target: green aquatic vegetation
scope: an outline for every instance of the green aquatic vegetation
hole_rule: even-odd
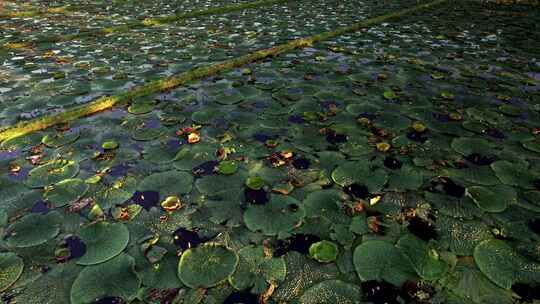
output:
[[[23,272],[24,264],[23,260],[15,254],[10,252],[0,253],[0,286],[0,291],[4,291],[17,281]]]
[[[310,257],[320,262],[325,263],[332,262],[336,260],[339,252],[338,246],[332,242],[324,240],[323,241],[312,244],[309,249],[309,253]]]
[[[40,166],[34,168],[29,172],[28,177],[25,181],[25,183],[28,187],[35,188],[40,188],[52,185],[67,179],[75,177],[79,172],[79,167],[78,163],[72,160],[52,160]]]
[[[19,221],[9,227],[10,232],[7,239],[7,245],[10,246],[22,248],[31,247],[43,244],[57,236],[60,231],[60,228],[62,217],[58,212],[51,212],[46,214],[30,214],[26,215]]]
[[[278,284],[284,280],[287,272],[285,262],[283,257],[275,258],[267,255],[263,247],[257,247],[247,246],[239,250],[239,264],[234,274],[229,277],[229,281],[234,288],[238,290],[243,290],[250,288],[252,293],[257,294],[261,294],[267,289],[270,284]]]
[[[422,4],[412,8],[401,10],[401,11],[372,18],[359,22],[353,25],[326,32],[306,38],[297,39],[287,43],[270,48],[253,52],[253,53],[212,65],[200,67],[171,77],[154,81],[138,87],[130,92],[119,95],[108,97],[103,97],[85,105],[77,106],[59,113],[41,118],[15,126],[4,128],[0,131],[0,142],[17,137],[58,124],[68,122],[78,118],[99,112],[110,108],[116,105],[122,105],[135,98],[149,95],[154,93],[171,89],[187,83],[193,80],[211,76],[216,74],[225,72],[252,62],[313,45],[314,43],[330,39],[350,32],[354,32],[359,30],[382,22],[394,20],[412,13],[430,8],[445,3],[447,0],[437,0],[430,3]]]
[[[70,302],[74,304],[84,304],[91,303],[98,299],[111,296],[112,297],[116,296],[128,300],[135,299],[141,283],[140,279],[134,271],[135,262],[133,258],[125,254],[121,254],[103,263],[86,267],[81,271],[73,283],[70,293]],[[110,282],[116,282],[113,284]]]
[[[79,16],[80,26],[92,25],[90,32],[113,30],[136,20],[148,24],[128,31],[55,44],[16,48],[1,54],[6,68],[0,77],[0,125],[37,121],[102,99],[106,107],[54,126],[3,141],[0,145],[0,254],[1,291],[18,303],[174,302],[195,303],[261,302],[280,303],[440,302],[478,304],[532,302],[530,290],[538,286],[540,180],[536,139],[539,133],[537,70],[531,49],[535,44],[533,28],[540,15],[531,10],[511,12],[470,2],[429,4],[401,10],[415,1],[380,3],[373,1],[289,1],[255,10],[168,23],[157,19],[228,3],[224,0],[189,0],[165,5],[161,1],[142,3],[136,13],[130,3],[118,1],[107,9],[99,3],[85,4],[94,17]],[[29,40],[82,33],[75,27],[65,27],[68,18],[57,15],[53,21],[46,16],[30,28],[33,19],[3,21],[4,43],[16,38],[13,28],[15,24]],[[47,36],[35,35],[48,27]],[[66,78],[54,79],[60,71]]]
[[[80,231],[80,237],[86,245],[86,253],[81,258],[77,260],[77,264],[82,265],[91,265],[100,264],[113,258],[121,253],[126,247],[129,241],[129,231],[122,223],[116,223],[101,222],[82,228]]]
[[[89,188],[89,185],[84,181],[80,179],[67,179],[46,188],[44,195],[45,199],[50,202],[56,207],[61,207],[72,203],[78,200],[85,195]]]
[[[178,266],[178,275],[181,281],[187,286],[194,288],[206,288],[214,286],[225,280],[235,272],[239,259],[238,255],[234,252],[224,247],[213,244],[206,244],[199,247],[189,249],[183,253]]]

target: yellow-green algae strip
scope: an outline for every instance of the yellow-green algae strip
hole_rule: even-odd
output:
[[[0,15],[0,19],[13,18],[20,18],[33,17],[48,14],[63,14],[68,12],[72,12],[76,11],[75,8],[69,5],[64,6],[47,8],[43,9],[29,8],[25,10],[17,11],[13,11],[2,13]]]
[[[115,33],[125,32],[133,29],[151,26],[156,26],[176,22],[191,18],[229,13],[242,10],[253,9],[292,1],[294,0],[262,0],[246,3],[222,6],[198,11],[161,17],[152,18],[148,18],[127,23],[127,24],[95,30],[83,31],[77,34],[65,35],[57,35],[36,40],[27,41],[35,44],[44,43],[56,43],[58,42],[74,40],[86,37],[95,37]]]
[[[0,130],[0,142],[50,127],[57,124],[64,123],[105,110],[117,105],[124,105],[133,98],[145,96],[175,88],[191,81],[211,76],[269,57],[292,51],[296,49],[310,46],[317,42],[333,38],[341,35],[384,22],[398,19],[409,14],[434,7],[450,1],[451,0],[437,0],[432,2],[415,6],[411,8],[367,19],[349,26],[304,38],[297,39],[281,45],[253,52],[249,54],[215,64],[198,68],[162,79],[150,82],[145,85],[139,86],[128,92],[114,96],[100,98],[90,103],[74,107],[63,112],[24,122]]]

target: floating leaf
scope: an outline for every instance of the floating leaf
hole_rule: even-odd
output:
[[[237,266],[239,259],[235,253],[225,247],[210,243],[186,250],[181,256],[178,268],[178,276],[183,283],[189,287],[194,288],[208,288],[216,285],[223,281],[233,274]]]
[[[64,133],[59,133],[52,135],[45,135],[42,140],[42,143],[49,147],[56,148],[75,142],[80,137],[80,133],[78,132],[68,132]]]
[[[141,181],[137,188],[140,191],[158,191],[161,197],[166,197],[172,195],[179,195],[190,192],[192,188],[193,180],[193,176],[187,172],[183,172],[175,170],[163,172],[153,174],[148,176]]]
[[[114,223],[100,222],[83,228],[79,232],[80,237],[86,246],[86,253],[81,258],[77,260],[77,264],[84,265],[90,265],[102,263],[111,259],[120,254],[126,247],[129,241],[129,231],[126,226],[120,223]]]
[[[336,260],[339,252],[338,246],[334,243],[329,241],[324,240],[319,242],[312,244],[309,249],[309,256],[314,259],[320,262],[325,263],[332,262]]]
[[[260,294],[266,290],[271,283],[275,284],[284,280],[286,273],[286,266],[283,257],[275,258],[271,256],[266,256],[262,246],[248,246],[241,249],[238,253],[240,259],[238,267],[235,273],[229,279],[232,286],[238,290],[244,290],[251,287],[251,292],[255,294]]]
[[[304,304],[324,304],[329,303],[352,304],[360,303],[358,302],[361,297],[361,291],[358,286],[338,280],[327,280],[329,281],[324,281],[313,286],[306,290],[300,298],[299,303]]]
[[[424,242],[420,239],[410,234],[407,234],[399,239],[397,246],[403,254],[407,257],[419,276],[424,280],[431,281],[439,279],[448,271],[449,267],[439,256],[439,254],[436,249]]]
[[[414,271],[407,260],[398,249],[391,243],[380,240],[370,240],[362,243],[354,250],[353,259],[356,271],[362,281],[380,280],[384,280],[393,284],[399,286],[407,280],[413,278]]]
[[[238,169],[238,166],[236,162],[234,161],[224,161],[220,162],[217,168],[218,168],[218,172],[225,175],[230,175],[236,173]]]
[[[384,169],[372,169],[367,162],[361,161],[357,161],[355,162],[348,162],[341,165],[332,172],[332,178],[334,182],[341,186],[347,186],[356,183],[366,185],[370,192],[379,192],[388,180],[388,175]]]
[[[79,165],[75,161],[69,160],[53,160],[33,169],[29,172],[28,177],[24,183],[29,187],[34,188],[38,188],[50,185],[55,184],[63,180],[75,177],[79,171]]]
[[[44,197],[47,201],[51,202],[56,208],[61,207],[74,202],[80,199],[87,191],[89,187],[87,183],[80,179],[66,179],[52,186],[46,190]]]
[[[98,299],[106,297],[119,297],[127,301],[134,299],[140,286],[141,282],[134,270],[135,262],[133,258],[125,254],[122,254],[104,263],[86,267],[82,270],[72,285],[70,296],[71,300],[71,304],[86,304],[93,303]]]
[[[279,195],[271,195],[270,201],[264,205],[250,205],[244,214],[244,220],[247,228],[253,231],[260,231],[266,235],[277,235],[281,233],[285,233],[291,231],[303,219],[305,212],[302,203],[291,197]]]
[[[58,235],[62,221],[62,216],[57,212],[53,211],[45,214],[32,213],[24,216],[18,221],[9,227],[9,235],[7,241],[9,246],[22,248],[36,246],[44,243],[52,239]]]
[[[526,189],[533,189],[533,182],[535,178],[531,172],[526,168],[519,164],[515,164],[505,160],[492,163],[491,166],[497,177],[506,185],[515,186]]]
[[[438,226],[441,234],[441,240],[448,243],[450,245],[450,249],[454,254],[462,256],[468,256],[472,255],[475,247],[481,242],[485,240],[493,238],[490,228],[482,222],[477,220],[467,220],[445,216],[440,216],[437,221]]]
[[[491,187],[477,186],[473,186],[466,188],[466,194],[473,199],[473,200],[478,206],[478,207],[487,212],[501,212],[505,210],[508,206],[517,202],[517,195],[515,190],[511,187],[503,185]]]
[[[538,283],[540,279],[540,263],[531,261],[520,255],[504,241],[495,239],[491,239],[482,242],[474,249],[474,258],[478,267],[492,282],[501,287],[507,289],[511,288],[515,282],[534,282]]]
[[[0,292],[4,291],[17,281],[23,272],[24,264],[23,260],[15,254],[10,252],[0,253]]]

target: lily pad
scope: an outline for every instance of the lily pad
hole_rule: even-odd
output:
[[[42,140],[42,143],[49,147],[56,148],[75,142],[80,137],[80,133],[78,132],[72,131],[74,132],[58,133],[53,135],[49,134],[44,136]]]
[[[313,286],[306,290],[300,298],[299,303],[304,304],[324,304],[329,303],[352,304],[360,303],[358,302],[361,297],[361,290],[358,286],[338,280],[327,280],[329,281],[324,281]]]
[[[220,162],[217,168],[219,173],[226,175],[231,175],[237,172],[238,168],[238,164],[234,161],[224,161]]]
[[[433,281],[440,278],[448,271],[449,267],[440,257],[436,249],[421,240],[413,235],[407,234],[399,239],[397,246],[400,250],[409,260],[419,276],[423,279],[429,281]]]
[[[402,255],[401,251],[390,242],[379,240],[370,240],[362,243],[354,250],[353,257],[353,261],[357,274],[362,281],[380,280],[384,280],[397,286],[399,286],[409,279],[414,278],[414,272],[408,260]]]
[[[46,190],[44,197],[47,201],[51,202],[56,208],[61,207],[74,202],[84,196],[90,186],[81,179],[66,179],[52,186]]]
[[[471,197],[478,207],[487,212],[501,212],[505,210],[510,204],[515,204],[517,201],[517,196],[516,192],[513,187],[503,185],[499,185],[493,187],[473,186],[466,188],[466,194]]]
[[[148,176],[141,181],[137,188],[140,191],[157,191],[160,193],[160,197],[165,197],[173,195],[178,195],[191,192],[193,181],[193,177],[190,173],[174,170],[170,171],[162,172],[153,174]]]
[[[12,247],[25,248],[40,245],[56,237],[60,231],[62,220],[62,216],[57,212],[53,211],[46,214],[33,213],[26,215],[9,227],[9,235],[7,240],[7,244]]]
[[[526,189],[534,189],[533,182],[535,178],[532,173],[528,169],[523,166],[519,164],[515,164],[508,161],[503,160],[492,163],[491,166],[496,175],[501,181],[503,183],[507,185],[514,186]]]
[[[494,283],[502,288],[509,289],[516,282],[538,282],[540,278],[540,263],[531,261],[520,255],[504,241],[495,239],[491,239],[481,243],[474,249],[474,259],[479,269]]]
[[[55,184],[63,180],[75,177],[79,171],[79,167],[78,163],[72,160],[53,160],[33,169],[29,172],[28,177],[25,181],[26,185],[31,188],[39,188],[50,185]]]
[[[4,291],[17,281],[23,272],[24,264],[23,260],[15,254],[10,252],[0,253],[0,292]]]
[[[270,201],[264,205],[250,205],[244,214],[244,220],[247,228],[255,232],[260,231],[266,235],[277,235],[288,232],[294,229],[295,226],[298,225],[305,215],[305,211],[301,203],[295,199],[291,197],[279,195],[271,195]]]
[[[388,175],[384,169],[376,168],[372,169],[368,163],[364,161],[356,161],[354,162],[348,162],[341,165],[332,172],[332,178],[334,182],[343,187],[356,183],[366,185],[370,192],[379,192],[388,180]]]
[[[250,287],[253,294],[262,294],[268,287],[272,283],[276,284],[284,280],[286,273],[286,267],[284,259],[280,257],[276,258],[271,256],[267,256],[262,246],[249,246],[241,249],[238,253],[240,259],[238,267],[235,273],[231,276],[229,280],[232,286],[239,290],[244,290]]]
[[[339,252],[338,246],[334,243],[329,241],[324,240],[319,242],[312,244],[309,249],[309,256],[314,259],[320,262],[325,263],[332,262],[336,260]]]
[[[126,226],[120,223],[113,223],[101,222],[82,228],[80,231],[80,237],[86,246],[86,252],[77,262],[77,264],[84,265],[92,265],[102,263],[111,259],[120,254],[126,247],[129,241],[129,231]]]
[[[208,288],[219,284],[233,274],[236,269],[239,259],[238,255],[225,247],[210,243],[186,250],[181,256],[178,268],[178,275],[181,281],[187,286],[193,288]]]
[[[134,300],[141,283],[140,279],[134,271],[135,263],[133,258],[125,254],[122,254],[102,264],[85,267],[76,278],[71,289],[70,296],[72,304],[88,304],[95,303],[96,299],[100,299],[106,297],[118,297],[126,301]]]

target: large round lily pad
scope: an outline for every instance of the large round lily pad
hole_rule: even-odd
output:
[[[343,223],[348,221],[342,208],[344,199],[344,194],[340,191],[332,189],[315,191],[307,195],[303,202],[306,213],[306,217],[319,217],[326,218],[334,223]]]
[[[475,153],[482,155],[489,155],[496,151],[496,146],[485,139],[479,138],[460,137],[453,140],[451,144],[452,148],[457,152],[464,156],[468,156]]]
[[[17,281],[22,273],[24,267],[24,263],[22,259],[15,254],[10,252],[6,252],[4,253],[0,253],[0,292],[4,291]]]
[[[441,234],[441,241],[449,244],[451,251],[457,255],[466,256],[472,256],[475,247],[482,241],[492,238],[491,230],[486,224],[478,220],[467,220],[455,217],[440,215],[437,220],[437,224]]]
[[[478,207],[487,212],[501,212],[505,210],[509,205],[517,202],[517,196],[516,192],[513,187],[508,186],[504,185],[493,186],[495,187],[473,186],[466,188],[467,195],[471,197]]]
[[[24,183],[29,187],[34,188],[38,188],[50,185],[55,184],[63,180],[75,177],[79,171],[79,167],[78,163],[72,160],[53,160],[33,169],[29,172],[28,177]]]
[[[305,211],[301,203],[295,199],[291,197],[279,195],[272,195],[269,202],[264,205],[252,205],[244,212],[244,220],[247,227],[253,231],[260,231],[266,235],[277,235],[281,233],[285,233],[290,231],[297,225],[298,225],[305,215]]]
[[[529,283],[534,282],[538,283],[540,279],[540,263],[529,260],[519,254],[504,241],[496,239],[490,239],[479,244],[474,251],[474,259],[478,267],[492,282],[501,287],[507,289],[511,288],[514,283],[519,282]]]
[[[49,189],[45,193],[44,198],[50,202],[56,207],[61,207],[71,203],[81,198],[87,191],[89,187],[83,180],[79,179],[66,179],[54,185]]]
[[[132,300],[139,289],[141,281],[134,271],[135,262],[133,258],[125,254],[122,254],[104,263],[97,265],[87,267],[83,269],[73,283],[70,294],[71,304],[88,304],[95,303],[96,299],[100,299],[106,297],[119,297],[127,301]]]
[[[82,228],[80,232],[80,237],[86,246],[86,253],[76,262],[81,265],[90,265],[102,263],[113,258],[122,252],[126,247],[129,241],[129,231],[126,226],[120,223],[115,223],[101,222]]]
[[[209,243],[198,247],[189,249],[184,252],[181,257],[178,268],[178,276],[183,283],[189,287],[194,288],[206,288],[214,286],[226,279],[233,274],[236,269],[239,259],[237,254],[225,247]]]
[[[419,276],[424,280],[431,281],[441,278],[445,274],[449,267],[445,262],[441,260],[436,249],[426,243],[413,235],[409,234],[400,238],[397,244],[397,246],[403,255],[407,257]]]
[[[528,168],[526,168],[520,164],[511,163],[511,162],[503,160],[504,161],[498,161],[491,164],[491,167],[501,182],[507,185],[520,187],[526,189],[533,189],[533,182],[535,178]]]
[[[409,262],[395,246],[390,242],[379,240],[370,240],[361,244],[354,250],[353,257],[353,261],[357,274],[362,281],[379,280],[384,280],[393,284],[399,286],[407,280],[414,277],[414,271]]]
[[[145,191],[158,191],[161,197],[166,197],[172,195],[178,195],[190,192],[192,188],[193,176],[187,172],[183,172],[174,170],[163,172],[155,173],[144,178],[138,186],[138,190],[142,192]]]
[[[25,216],[15,223],[9,228],[9,235],[7,241],[9,246],[22,248],[36,246],[44,243],[54,238],[60,231],[62,220],[62,216],[57,212],[50,212],[46,214],[31,213]]]
[[[341,186],[346,186],[355,183],[362,184],[369,188],[369,192],[376,192],[381,190],[388,180],[388,175],[384,169],[372,169],[367,161],[357,161],[355,162],[348,162],[341,165],[332,172],[332,178],[334,182]]]

